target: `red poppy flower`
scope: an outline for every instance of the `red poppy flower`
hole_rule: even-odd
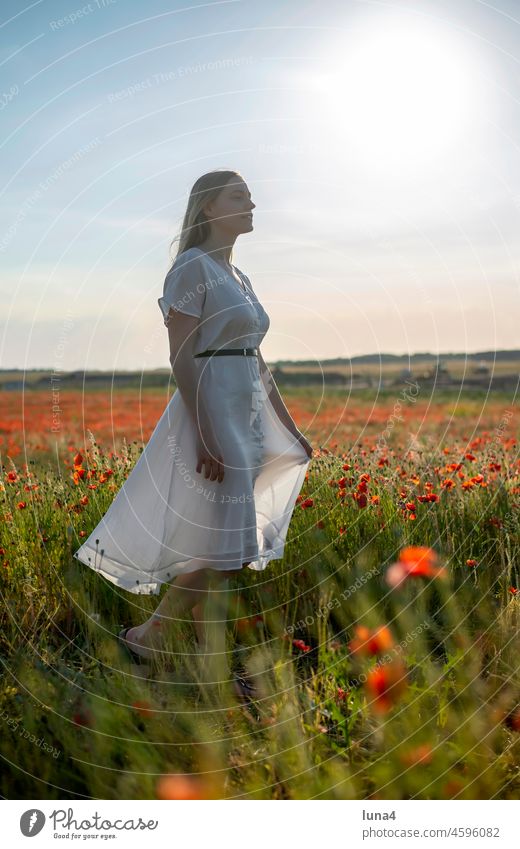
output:
[[[402,763],[408,766],[413,766],[421,764],[429,764],[432,760],[432,745],[429,743],[423,743],[407,751],[400,754],[400,759]]]
[[[358,653],[363,655],[372,656],[382,653],[393,647],[394,643],[390,630],[385,625],[371,631],[367,626],[359,625],[355,627],[356,637],[350,641],[349,648],[352,653]]]
[[[155,711],[150,706],[149,702],[141,700],[133,702],[131,706],[140,714],[145,717],[149,717],[154,715]]]
[[[407,686],[407,674],[404,664],[399,660],[386,664],[382,664],[374,667],[368,672],[365,687],[370,698],[370,707],[376,713],[386,713],[395,705]]]
[[[210,783],[197,776],[183,775],[165,775],[158,780],[156,786],[156,797],[160,800],[197,800],[217,798],[214,793],[214,789]]]
[[[438,554],[432,549],[425,546],[408,546],[400,552],[398,561],[390,566],[387,570],[385,578],[388,585],[394,587],[399,584],[408,577],[440,577],[445,578],[447,575],[446,569],[438,564]]]

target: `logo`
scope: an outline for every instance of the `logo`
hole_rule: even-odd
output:
[[[23,835],[29,837],[37,835],[42,829],[45,823],[45,815],[41,810],[35,809],[30,809],[22,814],[20,821],[20,828]]]

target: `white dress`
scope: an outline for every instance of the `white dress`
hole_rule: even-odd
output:
[[[205,479],[205,466],[197,473],[195,426],[179,389],[175,391],[135,466],[97,526],[73,556],[131,594],[156,594],[176,576],[202,568],[240,569],[246,561],[251,569],[264,570],[270,560],[282,558],[290,520],[310,462],[305,449],[279,420],[261,378],[256,356],[231,355],[193,359],[198,371],[198,390],[209,410],[223,452],[224,481]],[[248,277],[233,266],[249,290],[247,295],[233,276],[201,249],[192,247],[177,256],[165,279],[163,297],[158,300],[166,326],[170,307],[199,318],[194,354],[209,349],[259,347],[270,325],[269,317],[258,300]]]

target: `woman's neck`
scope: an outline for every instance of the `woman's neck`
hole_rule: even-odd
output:
[[[230,257],[233,246],[225,246],[213,244],[206,242],[198,246],[200,250],[202,250],[210,255],[216,261],[225,266],[231,269]]]

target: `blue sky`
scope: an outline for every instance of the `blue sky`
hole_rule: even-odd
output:
[[[238,238],[233,261],[248,274],[272,321],[262,347],[265,358],[319,359],[368,353],[461,352],[519,347],[520,168],[518,142],[520,94],[520,7],[514,2],[335,2],[229,0],[207,3],[118,0],[3,3],[0,47],[3,185],[0,202],[1,367],[120,370],[168,367],[168,339],[157,303],[169,263],[169,246],[181,223],[189,190],[200,173],[223,166],[243,173],[256,205],[254,231]]]

